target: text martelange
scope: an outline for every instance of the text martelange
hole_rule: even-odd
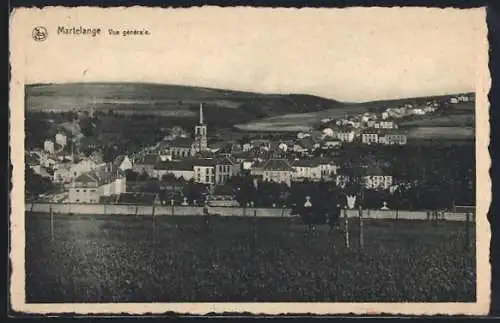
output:
[[[117,36],[122,35],[122,36],[137,35],[150,35],[149,31],[145,29],[121,29],[109,28],[105,31],[103,28],[87,27],[80,26],[76,27],[75,26],[71,27],[59,26],[57,29],[57,34],[67,35],[86,36],[94,37],[105,34],[113,36]]]

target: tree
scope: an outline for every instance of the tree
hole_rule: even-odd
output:
[[[137,181],[138,178],[140,174],[137,172],[131,169],[129,169],[125,171],[127,183],[129,181]]]
[[[50,180],[39,175],[34,172],[29,166],[25,165],[25,188],[26,194],[28,198],[32,198],[36,197],[41,194],[46,193],[50,191],[56,187]]]

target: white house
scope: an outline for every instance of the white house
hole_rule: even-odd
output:
[[[194,179],[198,183],[214,185],[216,181],[215,175],[216,161],[213,159],[198,159],[193,162]]]
[[[367,169],[365,174],[364,179],[365,188],[370,189],[381,189],[385,190],[389,189],[392,185],[393,180],[392,176],[385,174],[380,168],[372,167]]]
[[[378,143],[378,139],[379,135],[378,132],[374,131],[364,131],[366,132],[362,133],[362,143],[367,144],[374,144]]]
[[[355,132],[352,130],[341,130],[343,131],[339,131],[337,134],[338,139],[342,142],[353,142],[355,137]]]
[[[111,172],[101,169],[85,173],[77,177],[69,189],[68,201],[71,203],[99,203],[100,198],[105,196],[118,195],[126,192],[126,179],[122,172]]]
[[[395,128],[395,123],[392,121],[388,120],[384,120],[379,122],[379,128],[382,129],[391,129]]]
[[[427,113],[423,110],[425,109],[419,108],[414,108],[413,110],[412,108],[412,113],[415,115],[424,115]]]
[[[133,168],[132,162],[130,160],[128,156],[124,155],[118,155],[113,162],[113,167],[122,171],[124,171],[129,170]]]
[[[61,133],[57,133],[55,137],[55,142],[59,145],[63,147],[65,147],[67,144],[67,138],[65,134]]]
[[[449,103],[454,104],[458,104],[459,101],[458,100],[456,97],[453,97],[449,99]]]
[[[389,118],[390,116],[389,112],[388,111],[384,111],[383,113],[382,111],[381,117],[384,121],[385,120]]]
[[[284,183],[290,186],[295,171],[288,161],[284,159],[271,159],[264,163],[263,168],[263,177],[264,181],[267,181],[279,183]]]
[[[317,160],[306,160],[297,160],[293,162],[292,166],[294,170],[293,175],[294,179],[309,179],[313,181],[319,181],[322,177],[321,169],[320,164]]]
[[[91,171],[97,168],[98,165],[92,160],[90,158],[86,158],[76,163],[71,162],[59,164],[55,166],[56,168],[54,172],[53,179],[54,183],[68,183],[83,174]]]
[[[44,151],[48,153],[53,154],[55,151],[54,142],[51,140],[45,140],[44,145]]]

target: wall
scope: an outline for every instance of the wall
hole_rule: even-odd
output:
[[[94,204],[78,204],[34,203],[25,205],[26,212],[49,213],[51,208],[54,214],[77,214],[112,215],[116,214],[125,215],[153,215],[153,206],[138,205]],[[270,208],[250,208],[246,209],[237,207],[209,207],[209,213],[224,216],[250,216],[265,217],[290,217],[290,209]],[[428,217],[425,211],[398,211],[396,216],[396,211],[390,210],[386,211],[378,210],[364,210],[363,218],[388,219],[417,220],[424,220]],[[203,215],[203,207],[183,206],[162,206],[154,205],[154,215]],[[465,213],[456,213],[446,212],[444,219],[450,221],[465,221],[466,217]],[[347,215],[351,218],[358,217],[358,210],[349,210]]]

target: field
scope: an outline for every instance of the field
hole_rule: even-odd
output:
[[[61,112],[79,108],[85,110],[107,111],[112,110],[116,114],[128,114],[162,116],[197,120],[198,116],[198,108],[200,103],[204,103],[205,120],[213,125],[222,122],[242,123],[262,118],[290,113],[299,113],[317,111],[343,106],[343,104],[334,100],[310,95],[290,94],[267,94],[195,87],[163,84],[137,83],[70,83],[66,84],[36,84],[25,86],[26,111],[46,111]]]
[[[157,217],[153,224],[152,217],[54,216],[54,241],[51,241],[49,216],[26,214],[26,282],[27,302],[166,302],[199,301],[353,301],[364,302],[385,301],[475,301],[475,249],[464,249],[464,224],[444,222],[435,225],[421,221],[389,221],[377,220],[365,222],[365,247],[362,252],[357,245],[357,224],[351,221],[351,249],[346,249],[341,232],[329,235],[325,227],[319,227],[316,233],[306,233],[303,226],[295,219],[213,218],[208,230],[203,229],[201,217]]]

